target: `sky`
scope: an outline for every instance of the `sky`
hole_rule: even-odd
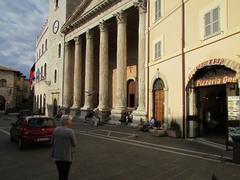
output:
[[[36,39],[40,32],[43,25],[47,18],[48,14],[48,0],[0,0],[0,65],[7,66],[15,69],[21,71],[28,79],[30,69],[33,64],[35,60],[35,47]]]

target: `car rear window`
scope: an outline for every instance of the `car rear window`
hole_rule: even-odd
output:
[[[35,128],[40,127],[54,127],[55,125],[54,120],[50,118],[33,118],[29,120],[28,123],[28,127],[37,127]]]

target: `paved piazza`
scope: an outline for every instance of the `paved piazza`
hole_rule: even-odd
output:
[[[238,180],[240,176],[240,166],[233,164],[228,160],[230,157],[228,153],[222,154],[222,158],[217,156],[213,156],[213,154],[221,155],[221,151],[204,154],[204,147],[200,144],[198,148],[202,150],[202,152],[194,150],[183,144],[183,140],[166,139],[150,136],[150,134],[139,132],[135,130],[124,128],[119,128],[104,126],[95,128],[90,126],[77,123],[74,126],[76,132],[78,144],[74,152],[74,159],[70,173],[70,180],[100,180],[104,179],[115,180],[131,179],[136,180],[161,179],[166,180],[175,179],[196,180],[211,179],[212,174],[216,174],[219,179]],[[1,115],[0,120],[0,142],[1,155],[0,168],[1,179],[14,180],[57,180],[57,170],[50,156],[51,149],[50,145],[32,146],[22,151],[19,150],[16,143],[11,143],[9,139],[8,131],[10,123],[15,121],[16,117]],[[177,147],[173,145],[173,141],[175,145],[181,142]],[[158,144],[159,141],[163,144]],[[167,140],[166,144],[163,143]]]

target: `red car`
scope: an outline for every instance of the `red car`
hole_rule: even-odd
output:
[[[38,116],[34,115],[36,116],[27,116],[23,118],[18,119],[16,122],[11,124],[12,126],[10,130],[10,140],[13,141],[17,141],[18,143],[19,148],[22,149],[28,144],[33,144],[47,142],[51,142],[51,138],[54,130],[56,126],[54,119],[48,117],[42,116]]]

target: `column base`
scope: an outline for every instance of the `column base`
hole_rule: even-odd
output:
[[[68,107],[62,107],[61,110],[63,113],[64,114],[70,114],[70,108]]]
[[[98,117],[99,115],[100,120],[102,123],[106,123],[111,119],[110,116],[111,112],[110,114],[110,110],[99,110]]]
[[[75,108],[71,107],[70,110],[70,114],[73,118],[74,120],[78,118],[78,115],[79,117],[81,113],[80,108]]]
[[[119,120],[121,119],[122,113],[125,111],[122,109],[113,109],[111,112],[110,119],[111,120],[107,123],[116,125],[120,124]]]
[[[89,113],[93,110],[89,109],[85,109],[81,108],[80,117],[79,115],[80,120],[85,121],[86,116],[90,114]]]
[[[139,124],[140,120],[141,119],[145,121],[147,120],[147,113],[144,111],[134,110],[136,111],[133,111],[132,115],[133,113],[133,123],[135,123]]]
[[[95,109],[94,108],[89,106],[85,106],[85,104],[81,109],[81,111],[87,111]]]

